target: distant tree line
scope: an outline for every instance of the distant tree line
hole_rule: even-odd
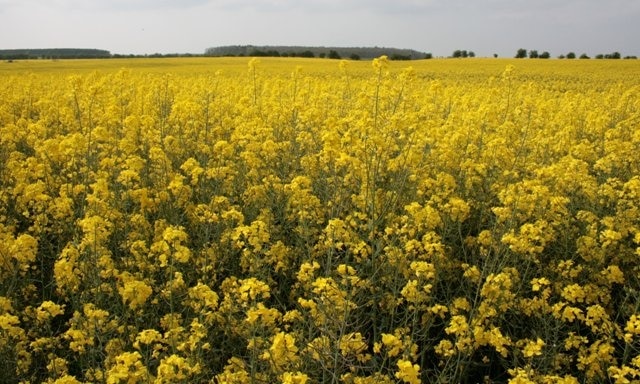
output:
[[[231,46],[223,46],[208,48],[205,51],[205,56],[259,56],[274,57],[312,57],[336,59],[348,58],[353,60],[370,59],[386,55],[392,60],[408,60],[432,58],[431,54],[408,49],[389,48],[377,47],[320,47],[298,46],[264,46],[242,45],[235,45]]]
[[[455,50],[452,55],[451,57],[454,58],[472,58],[476,56],[474,52],[473,51],[461,50]]]
[[[163,58],[186,57],[221,56],[279,57],[327,58],[336,59],[348,58],[352,60],[371,59],[385,54],[392,60],[406,60],[432,58],[430,53],[421,54],[416,51],[390,48],[360,48],[348,49],[338,48],[334,49],[307,47],[303,49],[284,49],[280,51],[273,48],[264,50],[260,47],[244,46],[239,51],[233,47],[220,47],[230,49],[209,49],[205,54],[179,53],[163,54],[159,53],[149,54],[112,54],[107,50],[91,49],[57,48],[53,49],[22,49],[0,50],[0,60],[7,60],[60,59],[114,58]]]
[[[516,53],[515,58],[532,58],[549,59],[551,56],[549,52],[545,51],[539,54],[537,50],[532,50],[528,51],[523,48],[519,48]],[[609,54],[599,54],[594,57],[597,59],[621,59],[622,55],[618,52],[614,52]],[[560,59],[575,59],[578,57],[575,52],[568,52],[566,55],[562,54],[557,57]],[[579,59],[591,59],[586,53],[582,53],[579,57]],[[624,59],[637,59],[637,56],[625,56]]]
[[[92,49],[64,48],[40,49],[12,49],[0,50],[0,60],[39,59],[75,59],[98,58],[159,58],[217,56],[282,57],[324,58],[335,59],[347,58],[352,60],[371,59],[386,55],[392,60],[433,59],[433,54],[407,49],[372,47],[317,47],[273,46],[235,45],[209,48],[202,54],[185,53],[153,54],[111,54],[108,50]],[[547,51],[528,50],[521,48],[516,51],[515,58],[547,59],[551,58],[551,54]],[[636,56],[623,56],[618,51],[607,54],[597,54],[594,59],[637,59]],[[450,57],[455,58],[472,58],[476,56],[473,51],[465,50],[455,50]],[[573,52],[557,56],[561,59],[591,59],[585,52],[578,56]],[[497,58],[497,54],[492,55]]]
[[[68,59],[91,58],[108,58],[112,56],[110,52],[105,50],[95,49],[58,48],[54,48],[50,49],[16,49],[0,50],[0,59],[8,60],[29,59]]]

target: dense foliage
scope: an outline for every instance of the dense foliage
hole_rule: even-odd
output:
[[[528,62],[503,60],[427,61],[405,68],[382,57],[371,62],[234,59],[152,62],[161,67],[69,74],[38,67],[38,73],[3,72],[0,81],[0,382],[101,383],[162,383],[195,382],[236,383],[425,383],[492,382],[535,383],[628,382],[640,379],[640,128],[640,96],[636,62]]]
[[[51,49],[10,49],[0,50],[0,59],[39,59],[43,58],[54,59],[91,58],[107,58],[111,57],[111,53],[105,50],[93,49],[63,48],[55,48]]]
[[[269,56],[274,57],[285,56],[311,57],[344,58],[348,58],[355,55],[363,59],[370,59],[384,55],[394,58],[409,60],[416,59],[424,59],[427,54],[416,50],[385,47],[329,47],[307,46],[265,46],[243,45],[211,47],[205,50],[205,56]]]

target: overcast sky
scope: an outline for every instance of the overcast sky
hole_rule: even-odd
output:
[[[182,53],[203,53],[207,47],[226,45],[311,45],[334,46],[378,46],[414,49],[446,57],[458,48],[473,51],[479,56],[513,56],[519,48],[547,51],[556,56],[570,51],[592,55],[617,51],[623,54],[640,56],[640,0],[0,0],[0,49],[27,48],[98,48],[121,54]]]

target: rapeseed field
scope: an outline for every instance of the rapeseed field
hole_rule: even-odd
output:
[[[232,58],[30,61],[0,64],[0,382],[7,383],[480,383],[630,383],[640,379],[640,65],[637,60],[552,60],[458,59],[394,62],[383,56],[373,61]]]

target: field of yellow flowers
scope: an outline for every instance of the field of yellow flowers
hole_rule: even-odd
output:
[[[0,383],[8,383],[422,383],[627,383],[640,380],[640,66],[637,60],[521,60],[483,59],[390,62],[384,56],[371,62],[289,59],[218,58],[0,63]]]

